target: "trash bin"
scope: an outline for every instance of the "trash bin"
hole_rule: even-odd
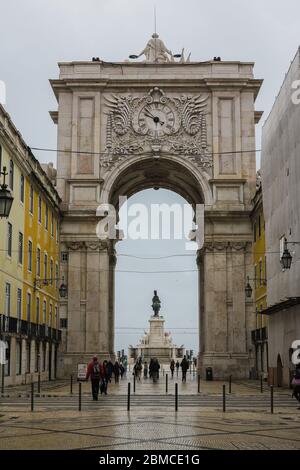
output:
[[[212,381],[213,379],[213,371],[211,367],[207,367],[209,368],[206,368],[206,380],[208,381]]]

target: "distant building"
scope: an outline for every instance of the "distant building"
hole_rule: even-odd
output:
[[[256,192],[253,201],[252,221],[253,227],[253,251],[254,279],[250,282],[254,288],[254,295],[256,315],[256,326],[252,333],[252,340],[255,350],[255,370],[257,375],[263,374],[266,378],[268,371],[268,331],[267,326],[268,320],[266,315],[260,313],[265,310],[267,306],[267,285],[266,281],[267,273],[267,261],[265,243],[265,224],[263,208],[262,188],[260,171],[257,176]]]
[[[22,383],[36,379],[39,370],[43,379],[56,377],[57,352],[60,339],[59,322],[59,279],[60,275],[59,256],[59,232],[60,214],[59,207],[60,199],[52,183],[14,125],[10,117],[2,106],[0,106],[0,168],[7,167],[8,176],[6,180],[13,194],[14,199],[8,220],[0,218],[0,337],[6,344],[5,385]]]
[[[267,301],[268,307],[262,312],[269,316],[268,328],[269,334],[269,381],[276,385],[289,385],[294,365],[291,360],[292,356],[292,342],[300,339],[300,245],[291,243],[300,241],[300,193],[299,189],[300,173],[300,106],[296,99],[299,94],[300,66],[300,49],[299,49],[286,75],[283,83],[269,116],[264,125],[262,139],[262,186],[264,211],[266,227],[267,275]],[[290,269],[283,270],[281,262],[285,238],[289,242],[287,246],[293,258]]]

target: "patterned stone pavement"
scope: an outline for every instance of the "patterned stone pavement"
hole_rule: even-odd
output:
[[[127,413],[125,395],[127,388],[127,378],[120,384],[110,386],[110,397],[101,397],[98,402],[92,402],[89,395],[89,384],[84,384],[83,406],[81,413],[76,409],[77,397],[77,384],[74,388],[74,396],[70,397],[69,383],[59,382],[42,385],[42,392],[45,396],[37,400],[34,413],[30,413],[30,401],[25,399],[29,388],[20,387],[6,390],[5,395],[0,402],[0,449],[20,450],[52,449],[143,450],[257,449],[261,450],[274,449],[300,450],[300,412],[297,408],[297,403],[291,399],[289,390],[275,390],[275,410],[272,416],[268,404],[269,393],[266,386],[262,399],[258,384],[254,382],[233,383],[232,392],[226,413],[222,412],[221,382],[201,383],[200,404],[198,403],[196,378],[189,376],[187,384],[179,384],[179,409],[176,413],[173,404],[174,384],[170,383],[168,399],[171,401],[166,403],[165,378],[161,377],[159,385],[142,381],[136,385],[136,395],[132,401],[131,411]],[[185,396],[186,404],[181,407],[180,396]],[[229,406],[230,400],[236,401],[237,407]],[[71,406],[66,406],[72,399],[76,403]],[[143,400],[148,400],[148,406],[143,406]],[[114,400],[105,404],[105,398]],[[142,401],[140,406],[134,406],[138,401]],[[261,400],[265,400],[262,407]]]

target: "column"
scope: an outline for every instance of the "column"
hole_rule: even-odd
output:
[[[100,245],[100,303],[99,307],[100,321],[99,336],[100,334],[100,351],[107,355],[109,348],[109,333],[110,335],[109,326],[109,288],[110,274],[109,269],[110,265],[109,260],[110,244],[110,240],[101,240]]]
[[[85,344],[85,352],[87,352],[91,355],[97,354],[101,351],[100,338],[99,334],[100,330],[101,319],[99,313],[100,305],[102,301],[101,296],[100,287],[101,269],[102,269],[100,261],[100,250],[101,244],[98,238],[95,242],[86,242],[86,316],[85,329],[86,333]]]
[[[114,347],[115,325],[115,269],[117,261],[116,252],[112,247],[109,258],[109,353],[112,358],[115,354]]]

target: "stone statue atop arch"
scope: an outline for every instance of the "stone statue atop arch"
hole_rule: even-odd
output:
[[[143,50],[137,57],[145,55],[146,59],[146,62],[157,62],[161,63],[173,61],[173,56],[171,51],[167,49],[164,43],[159,37],[158,33],[153,33],[151,38],[148,42],[146,46]]]
[[[156,290],[154,290],[154,295],[152,299],[152,308],[154,312],[154,316],[158,317],[159,316],[159,312],[161,307],[161,302],[158,295]]]

